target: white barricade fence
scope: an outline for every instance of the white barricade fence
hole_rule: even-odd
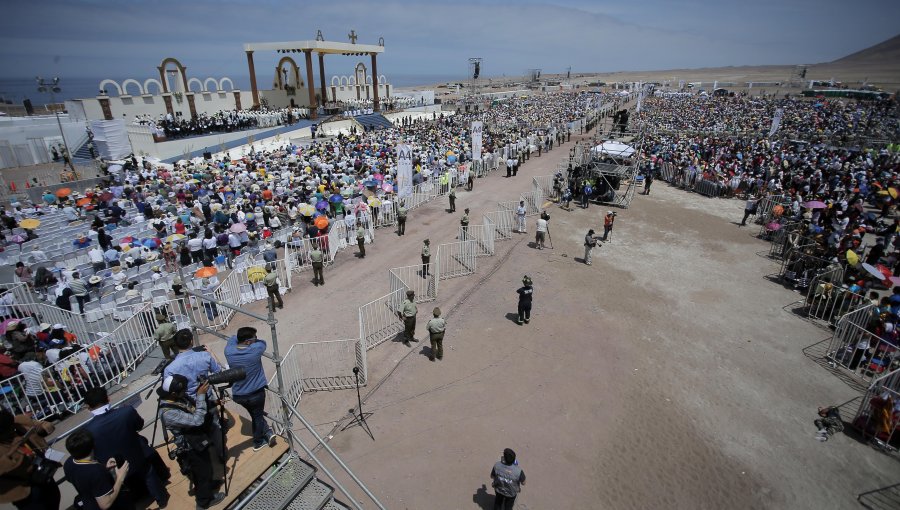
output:
[[[355,388],[354,366],[360,369],[360,384],[364,384],[365,362],[366,352],[359,338],[340,340],[298,343],[293,345],[284,356],[284,362],[288,365],[282,375],[289,376],[285,384],[289,389],[290,402],[296,406],[300,399],[302,392]]]
[[[473,241],[475,250],[476,257],[492,256],[494,252],[494,240],[496,233],[494,226],[488,223],[481,225],[470,225],[466,228],[460,226],[458,237],[461,241]]]
[[[900,351],[900,347],[880,337],[867,329],[870,319],[878,311],[874,305],[868,304],[846,314],[838,320],[833,337],[829,346],[827,356],[833,364],[849,370],[858,378],[869,383],[874,378],[879,376],[892,366]]]
[[[473,274],[476,270],[476,248],[474,240],[441,244],[437,246],[436,253],[438,279],[446,279]]]
[[[496,235],[494,239],[504,240],[512,238],[512,233],[515,229],[515,214],[514,210],[504,209],[491,212],[485,214],[484,218],[490,221],[494,226]]]
[[[330,233],[329,236],[318,237],[314,238],[305,238],[298,241],[291,241],[285,245],[285,257],[291,259],[290,266],[294,272],[302,272],[306,270],[311,270],[312,264],[309,255],[313,249],[318,249],[323,252],[325,265],[327,265],[333,262],[333,254],[329,251],[331,248],[329,239]],[[352,237],[355,242],[355,231]]]
[[[833,325],[847,312],[855,309],[865,302],[863,296],[852,292],[846,287],[841,284],[844,272],[842,266],[836,266],[822,272],[814,277],[810,282],[806,301],[808,318],[821,320]]]
[[[759,224],[764,225],[770,222],[774,217],[773,210],[776,205],[788,206],[791,202],[789,195],[770,195],[765,197],[764,197],[758,202],[757,206],[756,223]]]
[[[128,319],[110,333],[100,333],[101,338],[97,341],[78,344],[82,349],[58,360],[40,371],[41,378],[28,382],[22,372],[1,382],[0,406],[14,413],[32,412],[37,419],[49,418],[63,412],[77,412],[87,389],[96,386],[108,387],[123,380],[156,345],[152,335],[157,325],[150,303],[134,306]]]
[[[521,194],[521,200],[525,202],[526,212],[526,216],[532,216],[540,214],[543,201],[543,192],[539,189],[534,191]]]
[[[425,204],[434,199],[437,195],[437,187],[432,180],[430,180],[418,184],[413,187],[413,191],[411,195],[403,199],[405,205],[408,210],[412,210]]]
[[[534,177],[532,187],[534,192],[540,192],[542,197],[559,199],[559,195],[554,187],[556,181],[555,176],[551,175],[547,176],[542,176]],[[561,176],[560,181],[560,191],[565,190],[568,185],[567,178]]]
[[[405,290],[401,288],[364,305],[359,308],[360,338],[364,343],[367,350],[375,347],[403,330],[403,323],[398,314],[399,308],[405,297]]]
[[[898,450],[893,445],[897,444],[896,439],[900,433],[900,416],[894,411],[889,409],[885,414],[884,408],[888,402],[900,402],[900,367],[895,367],[892,371],[883,373],[874,378],[870,384],[863,398],[857,414],[851,422],[865,437],[870,437],[873,446],[883,451],[896,454]]]
[[[390,287],[392,292],[402,289],[405,295],[406,290],[411,290],[415,292],[415,303],[434,301],[437,296],[437,276],[434,269],[434,262],[431,262],[423,267],[423,264],[394,268],[389,269]]]

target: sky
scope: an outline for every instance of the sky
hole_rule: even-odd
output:
[[[831,61],[897,35],[900,0],[700,0],[543,0],[374,1],[350,0],[305,1],[251,0],[3,0],[4,26],[0,34],[0,67],[4,78],[54,75],[77,78],[146,78],[156,76],[155,68],[164,57],[177,57],[194,77],[247,77],[247,68],[242,43],[310,40],[320,28],[327,40],[346,42],[349,30],[356,30],[360,43],[377,44],[379,36],[385,39],[385,53],[379,57],[379,74],[466,76],[468,57],[482,57],[482,76],[515,76],[537,67],[545,73],[598,72],[773,64],[808,64]],[[274,52],[254,55],[260,82],[267,83],[279,57]],[[327,73],[349,74],[358,59],[336,56],[326,59]]]

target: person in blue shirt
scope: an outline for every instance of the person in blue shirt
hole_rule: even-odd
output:
[[[249,413],[251,418],[253,435],[253,450],[257,451],[266,446],[274,447],[276,443],[276,437],[271,428],[265,420],[265,405],[267,382],[261,361],[267,347],[266,342],[257,338],[257,329],[250,327],[240,327],[235,335],[228,339],[224,352],[228,363],[231,368],[243,368],[246,373],[246,378],[233,384],[232,389],[233,401],[244,407]]]
[[[205,377],[209,374],[220,372],[222,368],[211,354],[204,347],[193,349],[193,334],[190,329],[185,328],[176,332],[174,340],[178,353],[173,361],[164,368],[164,377],[179,374],[185,376],[188,382],[186,393],[192,398],[196,398],[197,389],[200,384],[198,380],[201,376]]]

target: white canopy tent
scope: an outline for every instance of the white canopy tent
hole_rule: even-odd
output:
[[[593,148],[592,151],[601,154],[603,154],[615,157],[629,157],[633,155],[635,151],[633,147],[622,142],[616,141],[606,141],[601,144]]]

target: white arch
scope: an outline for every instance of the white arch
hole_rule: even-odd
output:
[[[131,79],[126,79],[121,84],[123,92],[127,95],[128,91],[127,86],[131,83],[135,84],[138,88],[139,94],[137,95],[144,95],[144,90],[141,84],[137,80]]]
[[[117,96],[123,95],[122,88],[118,83],[113,80],[109,79],[104,79],[106,80],[101,81],[99,85],[98,90],[103,90],[108,83],[114,86],[117,92]]]
[[[228,77],[222,77],[218,84],[218,90],[221,91],[225,91],[225,85],[224,85],[226,81],[228,82],[230,90],[234,90],[234,86],[232,80]]]
[[[365,84],[372,84],[372,76],[370,75],[366,75]]]
[[[185,92],[202,92],[204,89],[204,84],[197,78],[190,78],[187,83],[188,89],[189,90]],[[191,89],[191,85],[196,82],[199,85],[200,89],[199,91],[192,91]]]
[[[155,83],[158,88],[156,95],[163,93],[163,88],[162,84],[158,79],[150,78],[145,81],[143,86],[144,90],[144,94],[150,94],[150,85]]]
[[[213,91],[218,91],[219,89],[218,82],[213,78],[209,77],[203,81],[203,90],[204,92],[208,91],[212,92]],[[212,81],[214,88],[212,89],[208,88],[208,84],[211,80]]]
[[[348,76],[350,77],[346,77],[348,86],[353,86],[357,85],[355,76]]]
[[[331,83],[330,83],[332,87],[339,86],[340,84],[340,80],[338,76],[332,76],[331,81]]]
[[[386,84],[387,82],[386,76],[382,74],[378,76],[378,83],[381,84]]]

